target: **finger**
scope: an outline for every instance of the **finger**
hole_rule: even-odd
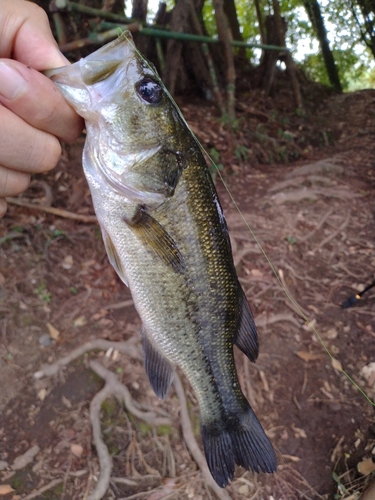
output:
[[[34,173],[43,172],[52,169],[58,162],[61,152],[61,147],[58,139],[54,136],[31,126],[15,114],[6,108],[0,105],[0,122],[7,125],[4,127],[0,127],[0,165],[8,168],[22,171],[28,173]]]
[[[14,196],[19,194],[26,190],[29,185],[30,181],[30,175],[25,173],[8,169],[0,165],[0,198],[4,198],[8,196]]]
[[[47,15],[44,10],[39,7],[35,3],[22,0],[2,0],[1,5],[0,32],[1,30],[0,45],[0,57],[13,58],[39,71],[45,69],[59,67],[68,64],[67,60],[60,52],[51,32]]]
[[[27,67],[17,61],[5,59],[0,60],[0,103],[15,113],[32,126],[56,136],[67,142],[75,140],[81,133],[83,126],[83,121],[67,103],[55,86],[49,79],[35,70]]]
[[[6,212],[7,208],[7,203],[5,199],[0,199],[0,218],[3,217]]]

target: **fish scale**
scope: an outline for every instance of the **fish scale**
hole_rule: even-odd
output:
[[[71,66],[49,71],[49,75],[69,102],[86,120],[87,137],[83,155],[83,167],[87,179],[109,259],[122,280],[128,285],[143,325],[141,335],[147,375],[156,394],[162,398],[166,398],[176,365],[182,370],[195,392],[199,405],[203,446],[210,471],[219,486],[224,487],[233,479],[235,463],[255,472],[275,472],[276,460],[272,446],[258,420],[241,390],[236,371],[233,350],[234,343],[254,362],[258,354],[258,339],[251,311],[236,274],[226,222],[210,175],[199,146],[178,109],[155,72],[136,50],[129,34],[125,33],[118,39]]]

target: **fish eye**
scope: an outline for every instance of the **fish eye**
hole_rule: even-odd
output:
[[[150,78],[144,78],[135,85],[135,87],[137,92],[140,98],[144,101],[149,104],[156,105],[160,104],[163,94],[163,90],[161,85],[155,81]]]

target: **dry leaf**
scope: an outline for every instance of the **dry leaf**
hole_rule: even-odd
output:
[[[3,496],[4,496],[14,491],[16,491],[8,484],[4,484],[6,485],[0,485],[0,495]]]
[[[333,366],[334,370],[339,371],[337,372],[342,372],[343,370],[341,362],[337,360],[338,359],[332,357],[331,360],[332,368]]]
[[[332,328],[326,331],[324,336],[328,339],[331,340],[335,339],[338,335],[338,331],[336,329]]]
[[[55,340],[57,340],[60,334],[59,330],[54,327],[51,323],[47,323],[46,325],[48,329],[50,337]]]
[[[306,362],[317,360],[321,359],[321,355],[319,354],[312,353],[307,351],[296,351],[295,354],[300,358]]]
[[[73,325],[75,327],[79,327],[83,326],[87,324],[87,320],[85,316],[81,315],[83,316],[80,316],[74,320]]]
[[[362,461],[357,464],[357,469],[359,473],[363,475],[367,475],[374,471],[375,471],[375,464],[372,459],[373,458],[369,458]]]
[[[44,401],[45,398],[47,394],[47,390],[44,388],[43,388],[38,391],[37,396],[40,401]]]
[[[70,451],[71,449],[72,454],[79,458],[82,456],[83,452],[83,448],[81,445],[72,443],[70,446]]]
[[[72,268],[73,266],[73,259],[72,255],[67,255],[63,260],[61,265],[63,268],[64,269],[68,270]]]

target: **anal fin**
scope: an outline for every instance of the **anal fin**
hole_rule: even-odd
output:
[[[151,386],[157,396],[162,399],[165,399],[171,384],[173,377],[173,372],[174,370],[172,365],[152,344],[144,327],[143,327],[141,332],[145,369]]]
[[[234,339],[234,344],[253,362],[255,362],[258,356],[259,351],[258,336],[253,316],[248,301],[241,287],[240,294],[241,320],[238,331]]]
[[[147,248],[158,256],[164,263],[173,268],[175,272],[183,274],[185,271],[185,266],[184,259],[178,248],[176,243],[173,239],[158,221],[151,216],[144,208],[140,207],[134,219],[130,221],[126,220],[129,226],[133,231],[144,243]]]

